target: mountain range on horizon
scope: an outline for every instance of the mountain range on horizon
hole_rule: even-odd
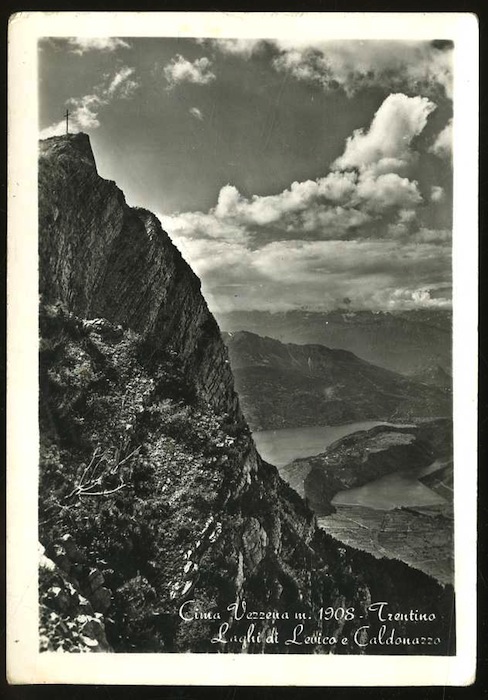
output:
[[[311,311],[298,309],[272,313],[265,311],[251,310],[226,313],[215,312],[215,316],[222,331],[234,333],[243,330],[262,336],[271,337],[284,343],[305,344],[320,344],[333,349],[347,350],[368,362],[414,378],[424,379],[429,376],[437,375],[437,382],[445,386],[449,385],[451,376],[452,310],[445,308],[418,308],[404,311],[382,311],[339,309],[327,312]]]

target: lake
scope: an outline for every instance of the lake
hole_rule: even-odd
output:
[[[413,471],[390,474],[368,483],[363,486],[342,491],[336,494],[331,502],[335,506],[339,505],[360,506],[381,510],[389,510],[401,507],[428,506],[446,503],[445,499],[423,484],[417,478],[422,475]]]
[[[361,506],[381,510],[412,506],[426,506],[445,503],[444,499],[419,481],[419,477],[423,476],[439,467],[439,462],[434,463],[422,469],[389,474],[359,487],[342,491],[336,494],[331,503],[335,505]],[[323,452],[328,445],[345,436],[358,431],[367,430],[378,425],[390,425],[381,421],[364,421],[334,426],[321,426],[276,430],[261,431],[253,434],[258,451],[265,460],[279,468],[298,458],[312,456]],[[304,472],[303,476],[295,475],[297,482],[291,484],[302,496]]]
[[[278,467],[282,466],[298,458],[312,456],[323,452],[329,444],[349,434],[363,430],[367,430],[378,425],[386,425],[387,423],[380,421],[363,421],[333,426],[318,426],[253,432],[253,437],[259,453],[264,460]]]

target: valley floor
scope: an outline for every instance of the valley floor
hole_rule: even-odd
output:
[[[335,539],[351,547],[367,552],[377,557],[397,558],[433,577],[443,584],[453,584],[453,509],[449,503],[437,505],[402,508],[386,511],[360,506],[337,505],[335,514],[318,518],[318,525]]]

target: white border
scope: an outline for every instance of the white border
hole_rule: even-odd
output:
[[[476,15],[465,13],[75,13],[25,12],[12,16],[9,31],[9,90],[8,355],[8,372],[7,573],[7,670],[10,683],[46,683],[363,686],[378,685],[466,685],[474,681],[476,653],[476,620],[477,300],[478,229],[477,212],[478,140],[478,29]],[[313,655],[276,655],[96,654],[90,655],[37,653],[37,465],[38,453],[37,392],[37,301],[37,41],[40,36],[73,36],[277,37],[329,39],[451,39],[455,42],[454,129],[454,338],[455,580],[457,599],[457,653],[455,657],[376,657]]]

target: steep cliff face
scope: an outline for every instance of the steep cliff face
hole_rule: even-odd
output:
[[[98,176],[88,136],[83,133],[48,139],[41,143],[39,165],[40,291],[46,301],[54,300],[64,302],[69,310],[83,318],[107,318],[113,323],[125,326],[142,335],[156,352],[163,349],[177,353],[183,369],[190,377],[198,392],[215,407],[229,409],[237,416],[238,407],[227,357],[218,336],[216,322],[210,313],[200,292],[200,281],[184,261],[155,216],[149,211],[127,207],[123,194],[114,183]]]
[[[391,646],[382,653],[448,653],[452,592],[404,566],[402,576],[415,578],[416,591],[397,585],[398,569],[340,547],[318,529],[308,507],[257,454],[248,428],[242,418],[224,345],[215,322],[201,296],[199,282],[151,213],[129,208],[115,184],[99,178],[87,136],[82,134],[51,138],[41,144],[39,182],[40,331],[40,451],[39,538],[55,568],[40,578],[44,648],[58,648],[49,621],[54,613],[57,629],[73,630],[78,641],[72,647],[65,641],[62,648],[125,651],[295,652],[378,653],[366,645],[381,623],[368,609],[372,600],[387,600],[392,610],[427,607],[435,613],[435,625],[417,626],[412,631],[439,635],[439,646],[427,648]],[[311,630],[334,640],[342,635],[347,642],[313,640],[305,646],[285,645],[298,619],[310,620]],[[77,620],[86,599],[104,634],[78,635]],[[322,614],[328,606],[356,611],[352,619]],[[66,561],[66,541],[73,542],[81,561]],[[72,592],[72,598],[60,607],[57,590]],[[249,619],[240,614],[245,606],[262,615]],[[359,615],[371,624],[357,634]],[[398,622],[397,633],[409,633],[407,622]]]

